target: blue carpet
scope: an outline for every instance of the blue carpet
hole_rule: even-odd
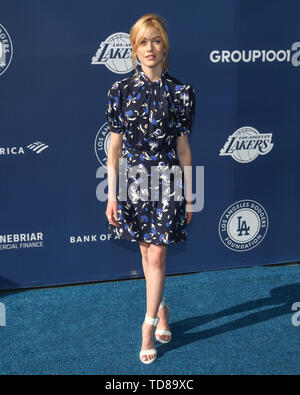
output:
[[[209,271],[195,274],[167,277],[164,296],[170,307],[170,326],[173,336],[172,342],[168,344],[157,343],[158,357],[152,365],[144,365],[138,359],[141,343],[141,327],[145,313],[145,280],[133,280],[12,292],[0,292],[0,300],[6,306],[6,327],[0,327],[0,345],[1,349],[0,374],[288,374],[299,374],[300,358],[300,328],[292,325],[292,304],[300,301],[299,266],[289,266],[257,267],[229,270]]]

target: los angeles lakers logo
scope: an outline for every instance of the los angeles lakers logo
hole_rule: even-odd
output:
[[[92,58],[91,65],[104,65],[112,72],[120,74],[124,74],[132,71],[133,68],[131,60],[132,48],[130,42],[130,38],[128,33],[118,32],[119,33],[114,33],[101,42],[98,48],[96,54]]]
[[[13,48],[10,36],[9,35],[5,28],[0,24],[0,75],[1,75],[6,71],[10,64],[12,57],[13,52]]]
[[[260,133],[254,128],[250,126],[246,126],[240,128],[231,135],[229,136],[227,141],[224,146],[220,151],[220,156],[230,156],[238,162],[243,163],[248,163],[256,159],[260,155],[265,155],[269,153],[273,147],[272,138],[272,133]]]
[[[268,228],[268,217],[266,212],[262,205],[255,201],[246,199],[234,203],[225,210],[221,217],[219,224],[219,236],[226,247],[234,251],[243,252],[250,250],[256,247],[261,243],[265,236]]]

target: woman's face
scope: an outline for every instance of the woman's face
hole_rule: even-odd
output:
[[[147,67],[154,67],[158,65],[162,60],[164,56],[164,51],[165,51],[162,39],[160,32],[157,28],[152,27],[147,30],[144,37],[141,42],[138,46],[136,52],[139,60],[141,64]],[[151,57],[148,56],[151,55]]]

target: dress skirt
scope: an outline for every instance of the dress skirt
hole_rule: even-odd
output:
[[[118,239],[125,239],[134,242],[144,242],[151,244],[167,246],[187,239],[186,224],[187,226],[186,202],[184,194],[184,177],[176,151],[172,149],[167,152],[143,151],[127,148],[123,151],[119,166],[119,172],[117,193],[118,213],[118,227],[108,223],[108,232],[112,234]]]

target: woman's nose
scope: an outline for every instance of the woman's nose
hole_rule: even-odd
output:
[[[148,51],[149,49],[152,50],[152,42],[149,42],[147,46]]]

